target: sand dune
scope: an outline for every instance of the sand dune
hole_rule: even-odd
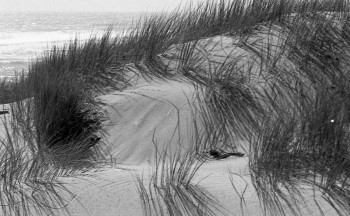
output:
[[[108,119],[105,123],[106,124],[107,140],[109,144],[111,156],[115,158],[117,163],[128,164],[134,164],[145,163],[153,159],[156,151],[156,147],[161,151],[168,145],[175,148],[187,148],[187,146],[179,146],[179,132],[181,135],[181,143],[191,143],[191,128],[189,124],[192,122],[191,108],[189,103],[194,102],[193,94],[195,89],[189,84],[183,83],[176,81],[153,81],[142,85],[138,84],[131,89],[120,92],[115,92],[108,95],[98,97],[105,106],[104,109]]]
[[[136,176],[143,176],[147,186],[154,171],[155,158],[157,150],[162,151],[167,148],[171,155],[180,150],[184,152],[189,151],[195,142],[195,132],[193,128],[193,121],[197,120],[192,113],[196,104],[195,97],[195,88],[190,82],[182,81],[147,80],[141,77],[136,77],[132,86],[123,91],[112,92],[98,97],[101,102],[106,118],[104,125],[105,132],[104,140],[108,148],[108,157],[112,157],[116,165],[95,171],[90,171],[75,177],[62,177],[61,179],[76,197],[72,197],[67,206],[72,215],[111,216],[119,215],[134,216],[143,215],[142,205],[137,189]],[[243,157],[230,157],[223,160],[210,160],[205,162],[195,175],[193,184],[199,184],[210,192],[222,205],[221,209],[228,215],[264,215],[257,193],[251,181],[250,173],[248,169],[248,156]],[[244,66],[253,55],[238,45],[238,41],[229,37],[221,36],[209,39],[204,39],[198,43],[198,55],[207,55],[207,60],[202,61],[203,67],[210,68],[214,65],[220,65],[228,58],[235,58],[239,56],[244,60],[240,63]],[[314,211],[317,207],[313,203],[312,192],[309,188],[305,188],[305,202],[300,201],[301,215],[319,215],[318,211]],[[260,43],[264,45],[264,32],[249,39],[252,44]],[[250,85],[257,89],[263,88],[258,78],[250,80]],[[258,66],[259,62],[253,60],[254,73],[261,75],[261,70]],[[272,34],[269,43],[280,43],[277,36]],[[166,55],[176,55],[178,47],[172,47]],[[166,62],[176,71],[176,62]],[[310,209],[305,208],[305,203],[310,204]],[[335,214],[329,210],[326,215]],[[324,209],[332,209],[323,204]],[[293,68],[290,62],[284,62]],[[244,195],[244,200],[241,199],[240,195]],[[4,132],[0,128],[0,135]],[[274,53],[280,50],[273,50]]]
[[[194,88],[189,82],[171,81],[148,81],[141,78],[133,86],[122,92],[115,92],[98,97],[104,105],[105,114],[109,117],[105,123],[107,132],[106,139],[110,149],[110,156],[114,158],[118,165],[114,168],[107,168],[96,173],[90,173],[90,181],[77,179],[65,180],[78,194],[78,198],[85,207],[81,208],[75,199],[68,207],[74,215],[143,215],[143,210],[137,189],[136,176],[143,176],[147,186],[154,169],[154,160],[157,149],[165,149],[168,145],[173,152],[177,149],[188,150],[193,142],[193,129],[190,124],[194,119],[191,111],[195,103],[194,96]],[[231,157],[223,160],[210,160],[204,163],[195,176],[193,183],[197,183],[209,191],[221,204],[221,209],[228,215],[265,215],[252,181],[248,168],[248,157]],[[209,39],[205,39],[199,42],[199,55],[207,55],[211,63],[219,65],[228,57],[233,58],[239,56],[248,61],[241,61],[247,63],[253,54],[237,46],[238,42],[231,38],[221,36]],[[300,215],[319,215],[318,208],[314,202],[313,193],[310,188],[305,187],[304,201],[300,201]],[[267,43],[266,34],[262,33],[249,39],[251,43],[260,43],[260,45]],[[336,214],[327,204],[317,198],[327,216]],[[268,42],[277,44],[282,42],[277,40],[278,36],[271,34]],[[251,81],[251,85],[258,89],[262,87],[257,79]],[[257,77],[261,70],[258,61],[252,61],[256,66],[255,70]],[[168,51],[167,55],[176,55],[176,46]],[[172,62],[167,62],[174,71],[176,70],[176,64]],[[286,66],[293,68],[292,62],[284,62]],[[204,61],[202,66],[209,68],[208,62]],[[178,132],[182,135],[180,142]],[[276,53],[280,50],[271,50]],[[244,200],[240,198],[244,195]],[[319,193],[316,197],[320,197]]]

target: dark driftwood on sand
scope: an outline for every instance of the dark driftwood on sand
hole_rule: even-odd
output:
[[[229,152],[231,153],[224,152],[220,152],[216,150],[210,150],[209,154],[215,159],[220,160],[218,159],[223,159],[227,158],[231,156],[243,157],[244,155],[244,153],[236,152]]]
[[[9,111],[3,110],[4,111],[0,111],[0,115],[7,114],[9,114]]]

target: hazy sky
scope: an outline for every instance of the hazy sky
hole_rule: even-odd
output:
[[[0,0],[0,12],[3,11],[100,11],[107,11],[130,12],[147,12],[173,9],[181,3],[191,2],[195,0]]]

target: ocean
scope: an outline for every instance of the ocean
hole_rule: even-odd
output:
[[[40,55],[54,45],[62,45],[68,41],[78,37],[80,41],[87,39],[93,35],[101,35],[108,27],[113,26],[114,31],[113,34],[120,34],[125,30],[132,25],[133,21],[137,21],[142,14],[138,13],[82,13],[84,12],[75,13],[71,12],[67,13],[52,12],[48,13],[38,12],[22,12],[20,13],[9,12],[5,13],[0,13],[0,78],[12,76],[18,71],[27,70],[29,63]]]

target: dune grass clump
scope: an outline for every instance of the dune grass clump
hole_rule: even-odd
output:
[[[76,40],[62,48],[55,47],[33,62],[27,74],[18,76],[18,78],[9,82],[3,81],[2,87],[11,89],[10,95],[12,103],[5,107],[10,111],[10,116],[4,115],[2,122],[5,128],[1,133],[1,184],[1,210],[6,215],[26,215],[69,214],[66,208],[67,203],[75,197],[57,180],[58,176],[68,175],[74,171],[80,170],[95,164],[91,161],[103,158],[99,150],[101,143],[100,138],[103,134],[101,125],[103,117],[100,112],[100,107],[94,97],[98,94],[105,91],[108,87],[112,89],[120,89],[123,79],[118,78],[119,84],[111,80],[119,75],[111,68],[114,60],[114,43],[110,36],[111,31],[107,31],[105,35],[100,39],[94,37],[83,43]]]
[[[147,186],[144,179],[139,176],[137,177],[138,189],[144,211],[144,215],[216,215],[223,215],[225,211],[213,197],[201,185],[192,183],[192,181],[196,173],[203,163],[203,161],[197,161],[196,152],[192,150],[188,151],[185,153],[179,151],[175,154],[169,155],[167,150],[165,149],[162,153],[158,152],[154,166],[155,169]]]
[[[54,47],[35,62],[32,63],[28,73],[28,79],[30,83],[30,90],[33,96],[30,103],[33,103],[33,120],[35,128],[36,138],[39,148],[47,147],[67,151],[78,151],[80,155],[87,151],[99,141],[101,134],[102,115],[98,103],[94,98],[100,93],[104,92],[109,89],[122,89],[126,82],[118,72],[113,69],[115,58],[115,39],[111,39],[111,30],[108,30],[100,39],[93,37],[84,42],[79,42],[77,39],[71,42],[63,48]],[[77,143],[73,146],[69,146],[73,143]]]
[[[33,112],[33,104],[22,98],[11,98],[17,101],[7,106],[9,114],[2,115],[0,118],[3,128],[1,131],[0,146],[1,157],[0,158],[0,169],[1,177],[0,186],[1,190],[0,197],[0,211],[5,215],[47,215],[49,214],[56,215],[60,214],[65,215],[69,215],[66,206],[69,201],[74,199],[74,195],[56,178],[60,176],[68,175],[73,170],[56,166],[52,163],[50,157],[45,156],[45,151],[39,151],[34,130],[33,116],[29,115]],[[26,80],[25,75],[11,81],[13,95],[20,96],[24,96],[29,86],[23,85]]]
[[[349,208],[347,195],[349,191],[348,183],[349,147],[349,130],[348,126],[349,118],[349,100],[348,95],[349,80],[348,65],[349,57],[347,50],[349,46],[348,36],[348,18],[346,14],[342,17],[333,16],[329,14],[310,13],[297,15],[293,19],[285,22],[282,27],[287,28],[288,36],[286,41],[288,53],[287,58],[297,67],[287,68],[280,68],[277,63],[271,70],[275,78],[269,81],[265,95],[271,95],[268,97],[269,110],[272,110],[271,115],[261,121],[260,132],[254,137],[251,144],[250,167],[252,178],[266,214],[285,215],[302,215],[299,200],[303,199],[302,187],[306,185],[322,193],[321,198],[325,201],[340,215],[348,214]],[[319,207],[320,215],[325,209],[315,201]]]
[[[1,174],[1,180],[0,184],[1,188],[0,201],[2,214],[7,215],[46,215],[50,214],[55,215],[69,215],[66,206],[75,196],[55,177],[64,175],[70,171],[54,168],[48,163],[42,160],[40,155],[36,154],[33,152],[29,152],[28,148],[22,138],[17,134],[12,133],[7,135],[12,138],[0,140],[2,154],[0,162],[1,162],[0,170]]]
[[[320,105],[322,106],[311,110],[302,122],[295,117],[281,119],[267,119],[262,126],[261,132],[251,144],[251,152],[249,165],[255,187],[266,214],[287,215],[304,215],[300,212],[302,208],[300,200],[304,200],[303,205],[307,206],[320,199],[329,203],[336,212],[340,215],[345,215],[349,213],[348,197],[349,189],[348,185],[349,171],[349,137],[348,126],[343,123],[335,123],[329,120],[333,113],[329,106]],[[321,192],[322,194],[313,198],[316,200],[305,200],[305,191],[303,190],[306,186],[315,191],[314,193]],[[321,215],[326,209],[324,205],[318,209]]]

